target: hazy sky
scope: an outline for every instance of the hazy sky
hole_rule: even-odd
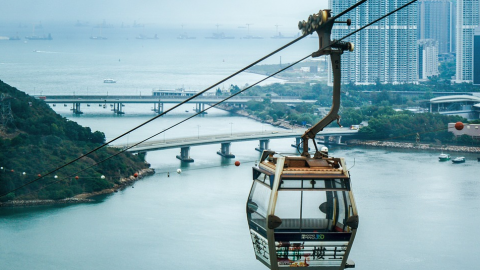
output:
[[[196,0],[58,0],[0,0],[0,21],[31,23],[39,21],[43,22],[62,21],[66,22],[79,20],[94,23],[98,23],[105,19],[109,23],[125,23],[132,24],[135,19],[137,23],[148,24],[178,25],[183,23],[191,27],[218,24],[226,26],[244,25],[250,23],[259,28],[270,27],[275,24],[296,26],[297,21],[307,19],[308,15],[315,13],[320,9],[327,9],[329,0],[245,0],[241,1],[217,0],[200,1]]]

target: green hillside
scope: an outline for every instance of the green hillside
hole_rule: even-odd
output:
[[[105,134],[99,131],[92,132],[90,128],[82,126],[59,115],[44,102],[34,98],[0,81],[0,194],[5,193],[50,171],[70,161],[91,150],[105,142]],[[82,171],[86,168],[118,152],[115,148],[104,148],[87,157],[21,189],[1,198],[0,201],[23,199],[59,199],[71,197],[77,194],[94,192],[113,187],[123,177],[127,177],[140,170],[149,167],[144,161],[142,155],[132,155],[128,153],[123,153],[99,165]]]

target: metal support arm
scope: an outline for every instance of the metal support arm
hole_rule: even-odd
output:
[[[344,52],[341,50],[333,50],[329,52],[332,64],[333,76],[333,95],[332,106],[329,113],[321,120],[316,124],[306,131],[302,137],[303,141],[303,151],[302,156],[310,156],[308,152],[308,140],[310,139],[314,140],[317,133],[321,131],[332,122],[336,119],[340,126],[340,117],[338,113],[340,107],[341,83],[341,54]]]

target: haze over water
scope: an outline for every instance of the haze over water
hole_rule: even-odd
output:
[[[252,180],[251,167],[260,155],[254,149],[259,142],[232,143],[232,152],[238,156],[233,160],[226,160],[217,155],[219,145],[193,147],[190,153],[195,163],[183,166],[175,157],[180,150],[176,149],[147,153],[147,159],[158,172],[119,192],[98,198],[96,203],[65,206],[0,209],[0,269],[262,269],[267,269],[255,259],[246,220],[245,205]],[[463,164],[439,163],[437,157],[439,153],[348,147],[330,147],[331,155],[345,158],[351,171],[353,187],[360,216],[360,227],[350,256],[356,263],[357,269],[469,269],[475,268],[478,251],[478,234],[471,224],[479,224],[480,190],[477,156],[465,154],[467,162]],[[89,40],[89,29],[68,38],[55,35],[52,41],[0,42],[0,79],[30,94],[106,94],[150,94],[153,87],[200,90],[287,42],[283,40],[207,40],[200,36],[195,40],[176,40],[176,32],[158,32],[160,40],[136,40],[134,31],[127,33],[117,32],[105,41]],[[97,107],[83,108],[85,115],[73,116],[68,107],[58,106],[54,108],[63,116],[105,133],[109,139],[154,116],[148,106],[127,106],[125,116],[113,116],[111,110]],[[272,132],[276,128],[213,108],[206,116],[192,120],[166,133],[165,138],[249,131]],[[125,138],[120,142],[134,142],[151,135],[191,115],[191,105],[186,105]],[[316,50],[317,40],[307,39],[281,55],[284,62],[298,58]],[[270,148],[283,153],[291,153],[293,139],[271,140]],[[235,82],[241,85],[263,78],[257,75],[246,74]],[[105,78],[117,79],[117,84],[102,84]],[[241,161],[241,167],[232,166],[235,159]],[[182,174],[175,174],[177,168],[182,168]],[[65,26],[64,35],[72,32]],[[278,56],[269,62],[279,63]]]

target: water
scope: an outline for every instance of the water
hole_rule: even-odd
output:
[[[0,209],[0,269],[224,269],[266,269],[261,263],[255,260],[246,220],[245,205],[251,184],[251,167],[260,156],[254,149],[259,142],[232,143],[231,151],[237,156],[234,160],[223,159],[216,154],[220,145],[192,146],[191,155],[196,161],[192,164],[182,165],[175,157],[180,150],[173,149],[148,153],[147,159],[158,172],[115,194],[99,197],[95,203],[75,205]],[[474,225],[479,223],[480,187],[476,155],[462,154],[468,158],[465,164],[440,163],[436,160],[439,153],[353,147],[331,147],[330,152],[335,156],[344,156],[351,171],[354,191],[360,216],[360,226],[350,257],[360,269],[468,269],[475,265],[479,249]],[[148,91],[155,87],[173,88],[183,86],[196,90],[241,67],[269,49],[279,46],[278,41],[264,40],[256,44],[238,40],[227,45],[218,41],[198,39],[189,45],[171,37],[171,43],[117,38],[105,42],[80,39],[77,33],[72,39],[59,38],[49,42],[8,43],[0,42],[0,69],[1,79],[30,94],[69,94],[72,90],[79,94],[103,94],[107,91],[126,94]],[[191,120],[161,135],[157,139],[249,131],[271,132],[277,128],[212,108],[208,115]],[[148,108],[127,104],[125,116],[115,116],[107,109],[97,107],[83,108],[85,115],[73,116],[67,107],[57,106],[56,110],[63,115],[95,130],[102,130],[109,140],[155,115]],[[122,139],[122,143],[134,142],[156,133],[190,115],[191,105],[185,105]],[[270,141],[271,148],[284,153],[293,152],[292,138]],[[110,77],[119,81],[114,85],[103,85],[102,80]],[[246,74],[240,82],[245,83],[255,75]],[[300,49],[291,54],[301,54],[307,45],[300,45]],[[232,165],[235,159],[242,163],[239,167]],[[174,172],[179,168],[183,169],[181,175]]]
[[[89,40],[91,29],[62,26],[51,26],[54,41],[0,41],[0,72],[2,80],[30,94],[74,94],[78,95],[89,94],[111,94],[150,95],[153,88],[172,89],[182,87],[186,89],[199,91],[207,87],[280,47],[292,40],[280,40],[267,38],[259,40],[240,39],[224,40],[204,39],[212,33],[200,32],[196,40],[180,40],[176,38],[177,33],[161,28],[148,30],[158,34],[159,40],[139,40],[135,38],[140,30],[136,29],[108,29],[110,33],[107,40]],[[281,56],[283,63],[293,61],[310,54],[318,48],[318,40],[309,38],[274,56],[264,63],[279,63]],[[241,86],[254,83],[264,77],[243,72],[240,76],[221,84],[219,88],[228,88],[232,83]],[[103,80],[110,78],[116,80],[116,84],[104,84]],[[277,79],[272,79],[265,83],[282,82]],[[22,36],[29,35],[28,31],[18,35]]]

